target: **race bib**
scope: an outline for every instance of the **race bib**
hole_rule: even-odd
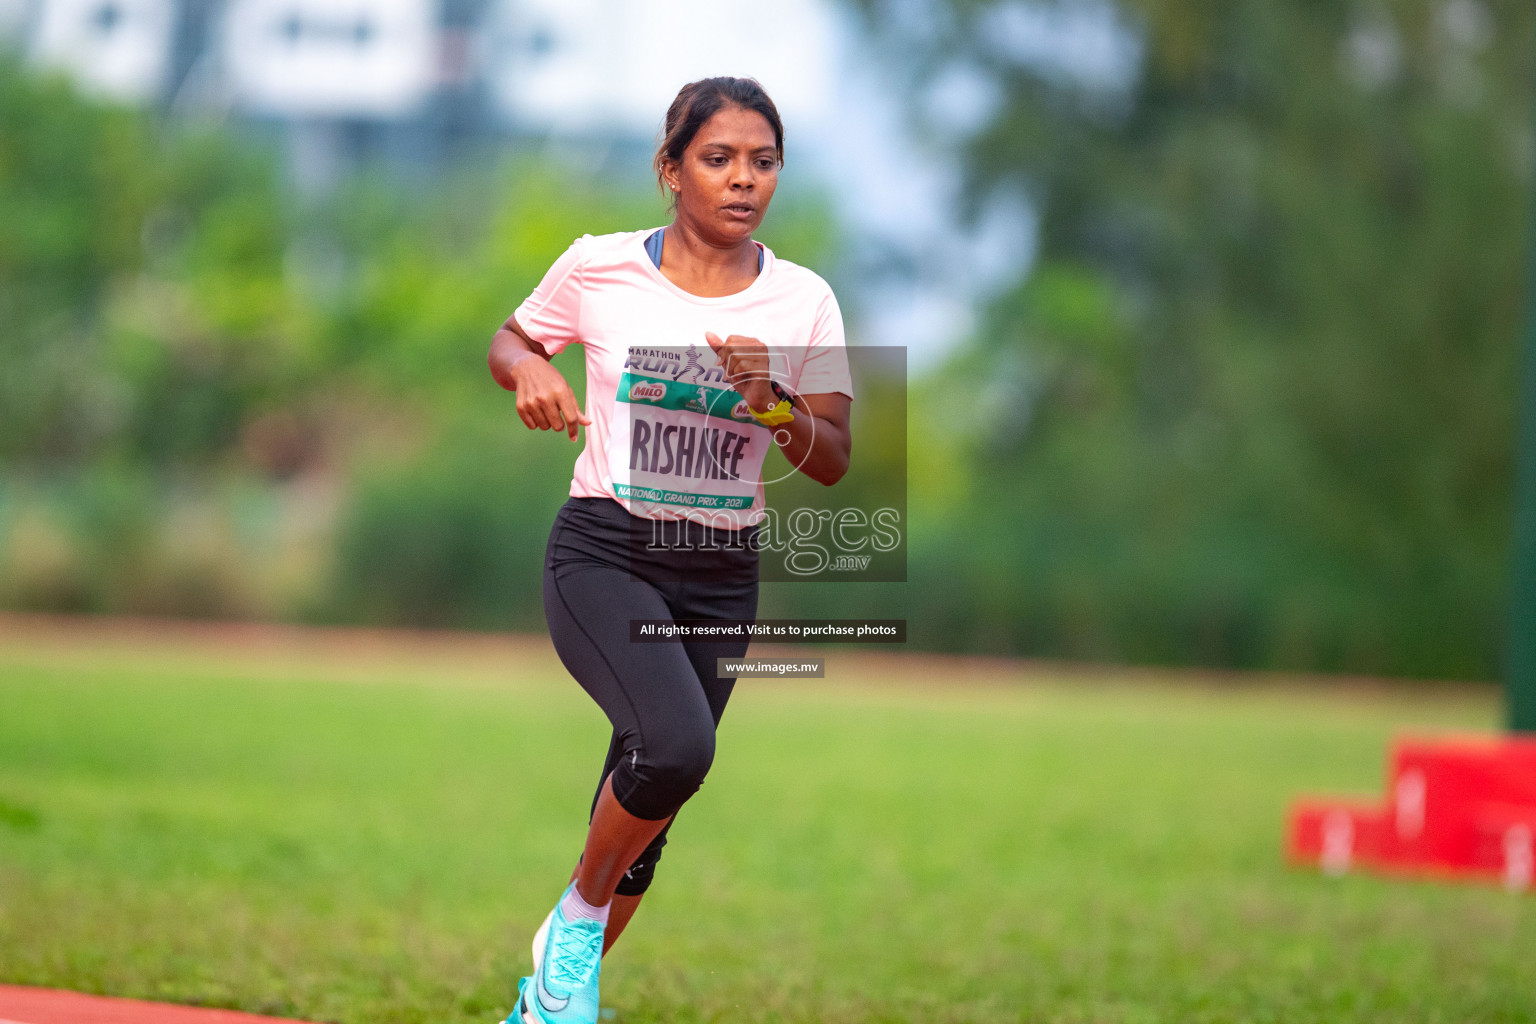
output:
[[[710,350],[690,347],[630,347],[618,384],[607,455],[616,495],[628,502],[636,514],[667,510],[671,517],[690,510],[723,513],[738,526],[747,523],[742,514],[753,507],[772,432],[753,418],[744,399],[725,382],[721,366],[704,364]],[[708,515],[688,515],[707,522]]]

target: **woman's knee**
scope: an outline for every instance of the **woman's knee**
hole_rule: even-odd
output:
[[[615,772],[630,776],[627,786],[615,779],[615,794],[627,811],[640,817],[655,820],[671,815],[699,789],[712,765],[715,752],[715,738],[713,729],[677,731],[656,739],[628,755]],[[621,788],[627,791],[621,796]]]
[[[648,769],[657,787],[674,792],[679,805],[701,786],[712,765],[715,753],[715,734],[712,728],[677,731],[667,736],[659,743],[647,747],[641,754],[640,767]]]

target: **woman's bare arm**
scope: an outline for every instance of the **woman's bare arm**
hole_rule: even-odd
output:
[[[509,317],[493,338],[488,355],[488,363],[492,376],[500,386],[517,394],[517,414],[530,429],[566,431],[573,442],[577,439],[578,425],[589,425],[590,421],[582,412],[568,383],[560,372],[550,364],[548,355],[542,345],[530,338],[513,317]]]
[[[850,400],[846,395],[834,392],[797,396],[794,419],[774,429],[787,431],[789,437],[780,445],[786,458],[799,471],[828,487],[844,477],[849,466],[851,453]]]

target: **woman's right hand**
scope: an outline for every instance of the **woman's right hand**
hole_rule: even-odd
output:
[[[582,412],[569,385],[562,374],[550,364],[541,346],[529,339],[513,318],[509,318],[493,339],[488,358],[491,373],[501,386],[516,393],[516,407],[519,416],[530,429],[566,431],[572,441],[576,441],[579,425],[590,425],[590,421]]]
[[[566,431],[573,442],[577,439],[579,425],[590,425],[590,421],[582,412],[568,383],[560,372],[542,358],[530,353],[509,368],[515,386],[517,414],[530,429]]]

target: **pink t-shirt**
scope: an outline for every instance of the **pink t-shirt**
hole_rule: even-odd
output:
[[[651,230],[578,238],[552,266],[534,292],[513,314],[519,326],[551,355],[578,341],[585,346],[587,381],[585,413],[591,421],[573,476],[570,495],[614,498],[634,514],[657,519],[691,519],[731,530],[760,521],[764,515],[763,465],[774,432],[751,417],[743,400],[728,384],[704,334],[753,336],[770,348],[770,376],[794,394],[841,393],[853,398],[840,309],[830,288],[816,273],[775,256],[765,246],[761,272],[748,288],[727,297],[699,297],[684,291],[661,274],[644,248]]]

